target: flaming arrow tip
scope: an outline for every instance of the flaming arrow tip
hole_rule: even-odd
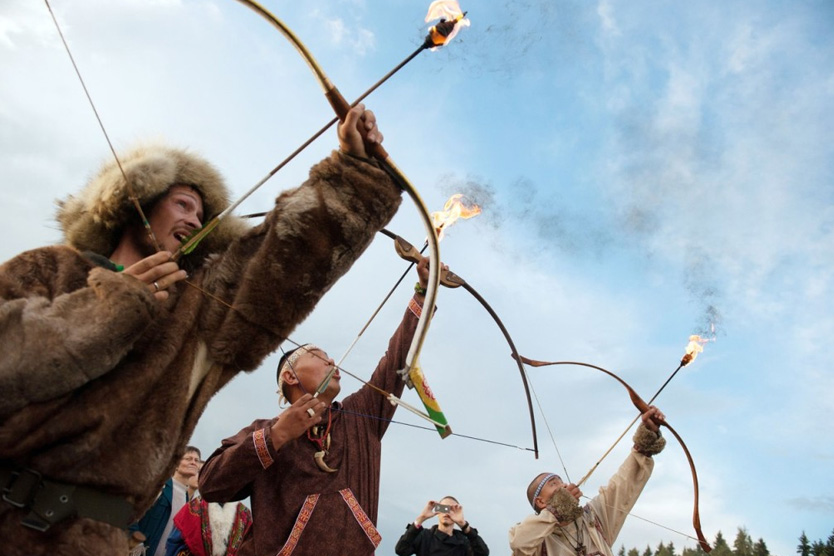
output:
[[[440,19],[440,22],[430,28],[422,47],[425,48],[435,49],[443,46],[455,36],[461,27],[470,26],[470,21],[464,18],[468,12],[462,12],[456,0],[435,0],[429,7],[425,20],[427,23],[436,19]]]

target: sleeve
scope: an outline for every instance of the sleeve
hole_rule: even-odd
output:
[[[223,440],[220,447],[209,457],[199,474],[199,491],[204,501],[223,503],[242,500],[251,495],[252,484],[259,473],[273,464],[276,452],[272,446],[269,432],[275,420],[258,420],[232,437]]]
[[[510,547],[514,556],[536,556],[541,554],[541,547],[546,537],[554,531],[557,525],[556,519],[550,511],[543,511],[540,513],[527,516],[523,521],[512,527],[509,531],[509,537]]]
[[[422,307],[415,294],[410,301],[403,317],[397,329],[389,340],[387,351],[380,360],[368,382],[378,388],[391,393],[398,397],[402,395],[405,383],[397,371],[404,369],[406,358],[422,311]],[[388,427],[396,409],[385,397],[380,395],[371,386],[365,385],[356,392],[346,397],[343,404],[347,410],[366,415],[373,415],[379,417],[375,422],[377,427],[376,433],[379,438],[383,436]]]
[[[116,366],[152,322],[157,309],[153,294],[137,279],[101,268],[90,269],[77,252],[66,247],[41,249],[24,253],[0,266],[0,360],[0,415],[7,415],[27,405],[60,397],[105,374]],[[72,274],[71,280],[61,275]]]
[[[397,542],[395,546],[395,553],[399,556],[411,556],[417,553],[418,539],[424,528],[415,526],[414,523],[409,523],[406,528],[406,530]]]
[[[336,152],[312,168],[308,180],[298,188],[282,193],[264,222],[234,242],[223,254],[208,262],[200,279],[204,288],[213,296],[226,302],[207,301],[201,317],[201,335],[206,339],[212,359],[222,364],[252,371],[310,313],[318,301],[351,266],[372,241],[376,232],[393,217],[401,201],[401,193],[388,175],[374,163]]]
[[[589,504],[601,521],[604,535],[612,547],[629,513],[635,504],[644,487],[650,478],[654,463],[653,459],[632,450],[627,458],[606,486],[600,488],[599,495],[592,500]]]
[[[470,527],[470,533],[464,533],[468,539],[470,544],[471,554],[474,556],[489,556],[489,549],[482,537],[478,533],[477,529]]]
[[[175,526],[174,526],[166,542],[165,551],[165,556],[178,556],[183,552],[187,553],[188,547],[184,539],[180,530]]]

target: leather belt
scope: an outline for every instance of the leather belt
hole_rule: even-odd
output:
[[[53,525],[69,518],[80,517],[96,520],[124,529],[129,525],[134,510],[133,505],[121,496],[103,493],[92,488],[64,483],[45,478],[38,472],[32,469],[0,463],[0,490],[3,502],[19,509],[28,509],[29,513],[20,521],[23,526],[40,531],[46,531]]]

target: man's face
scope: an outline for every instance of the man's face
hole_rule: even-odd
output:
[[[335,365],[334,360],[321,350],[313,350],[300,356],[293,366],[293,368],[302,386],[303,392],[310,393],[314,393],[322,381]],[[335,371],[325,391],[321,394],[332,399],[336,397],[340,391],[340,375],[338,370]]]
[[[178,249],[184,239],[193,231],[202,227],[203,209],[202,199],[196,190],[188,186],[182,185],[174,185],[169,190],[155,205],[148,216],[148,220],[161,248],[173,253]]]
[[[197,452],[192,451],[190,452],[186,452],[181,459],[176,469],[177,474],[185,478],[189,478],[198,474],[199,469],[200,457]]]
[[[555,474],[553,477],[549,478],[543,486],[538,496],[535,501],[537,508],[541,509],[545,507],[559,488],[564,484],[560,477]],[[543,479],[545,475],[538,479],[539,480]]]
[[[454,521],[448,513],[439,513],[437,517],[440,524],[444,526],[450,526],[454,525]],[[454,499],[448,498],[444,498],[438,502],[445,505],[452,506],[458,503]]]

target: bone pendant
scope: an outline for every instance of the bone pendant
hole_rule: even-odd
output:
[[[333,473],[337,471],[337,469],[330,468],[324,461],[324,457],[327,452],[321,451],[315,452],[314,458],[317,465],[321,470],[329,473]]]

